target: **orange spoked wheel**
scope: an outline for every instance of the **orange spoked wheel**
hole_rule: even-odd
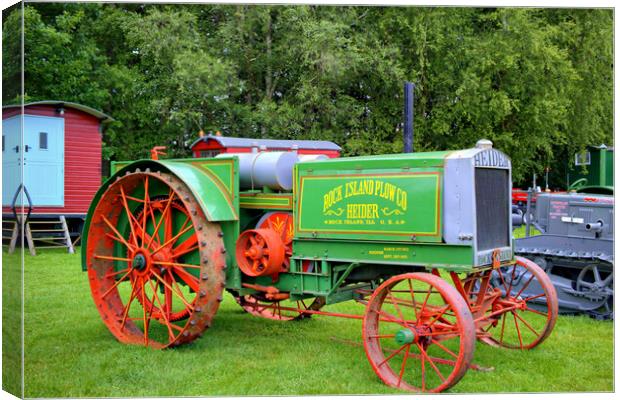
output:
[[[92,296],[103,321],[114,336],[121,342],[163,348],[190,342],[199,337],[209,327],[222,299],[221,295],[225,280],[225,261],[219,225],[208,222],[198,203],[187,186],[181,180],[169,174],[137,171],[121,177],[107,188],[92,211],[87,231],[85,254]]]
[[[285,253],[285,249],[281,239],[275,231],[268,229],[256,229],[243,231],[237,240],[236,249],[236,259],[240,268],[244,274],[255,277],[258,276],[275,275],[281,271],[284,260]]]
[[[483,273],[478,276],[471,276],[464,280],[474,283],[464,284],[470,299],[476,299],[484,284],[485,277],[489,276],[486,291],[486,297],[495,297],[489,306],[477,314],[476,319],[479,323],[478,336],[482,342],[494,346],[523,350],[534,348],[543,342],[549,335],[553,329],[558,315],[558,303],[556,291],[549,277],[537,264],[523,257],[515,257],[516,261],[513,265],[505,266]]]
[[[409,391],[440,392],[450,388],[460,380],[466,372],[472,359],[476,337],[473,319],[466,302],[455,288],[439,277],[426,273],[408,273],[395,276],[387,280],[376,289],[368,302],[363,321],[363,340],[368,359],[374,371],[387,385]]]
[[[257,229],[268,229],[275,232],[281,239],[284,247],[285,253],[283,264],[284,270],[288,271],[290,264],[290,258],[292,254],[292,242],[294,234],[293,225],[293,218],[292,213],[276,211],[267,213],[260,219],[256,226]]]
[[[324,299],[319,297],[313,299],[301,300],[273,300],[267,299],[263,294],[254,294],[240,297],[235,295],[236,302],[247,312],[255,316],[268,319],[286,321],[302,319],[311,317],[311,314],[304,313],[303,310],[313,310],[317,311],[321,309],[325,303]],[[256,230],[269,230],[275,233],[281,240],[284,250],[284,259],[282,264],[281,271],[288,271],[290,268],[290,258],[292,254],[292,243],[294,234],[293,223],[293,216],[291,212],[276,211],[267,213],[260,219],[256,226]],[[302,270],[305,272],[314,272],[316,268],[316,262],[305,259],[302,263]]]
[[[290,212],[277,211],[267,213],[260,219],[256,226],[257,229],[269,229],[275,231],[280,237],[284,246],[285,251],[285,255],[283,263],[283,270],[288,271],[290,267],[290,258],[292,255],[292,243],[294,235],[293,216]],[[316,263],[310,260],[302,260],[302,272],[315,272]]]

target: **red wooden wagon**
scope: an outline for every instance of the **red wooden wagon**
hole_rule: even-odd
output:
[[[3,162],[3,181],[2,208],[4,220],[9,220],[26,211],[21,209],[20,204],[28,205],[27,197],[20,200],[15,194],[22,183],[30,197],[32,207],[31,220],[33,224],[38,220],[45,222],[59,221],[56,225],[61,225],[65,218],[74,233],[78,233],[91,201],[101,182],[101,159],[102,127],[113,119],[107,115],[90,107],[76,103],[52,100],[46,100],[17,105],[3,106],[2,118],[3,126],[2,140]],[[54,232],[53,227],[41,227],[47,238],[61,236],[49,232]],[[62,225],[54,228],[63,229]],[[56,242],[50,238],[49,243]]]

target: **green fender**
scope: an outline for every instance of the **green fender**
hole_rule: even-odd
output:
[[[195,159],[173,160],[141,160],[130,163],[121,168],[108,179],[104,183],[96,193],[90,205],[83,229],[82,240],[82,269],[86,271],[86,244],[88,240],[88,232],[91,218],[95,208],[104,192],[117,178],[137,169],[171,173],[183,181],[189,188],[199,203],[205,215],[209,221],[239,221],[238,172],[238,162],[237,158],[225,159],[199,160]]]
[[[238,205],[236,208],[233,200],[238,197],[236,192],[229,192],[223,182],[213,173],[206,169],[201,168],[189,163],[169,161],[161,161],[158,163],[175,175],[185,183],[190,189],[200,204],[206,216],[209,221],[231,221],[238,220]]]

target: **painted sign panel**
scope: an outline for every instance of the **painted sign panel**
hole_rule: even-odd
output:
[[[440,241],[440,172],[413,172],[408,173],[357,174],[343,175],[301,176],[299,180],[299,200],[297,206],[297,232],[300,237],[353,237],[365,240],[382,239],[411,241],[414,235],[417,240]]]
[[[474,165],[477,167],[505,168],[510,168],[510,159],[506,155],[499,151],[495,149],[488,149],[477,153],[474,157]]]

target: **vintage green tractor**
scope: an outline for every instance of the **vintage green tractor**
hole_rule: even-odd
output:
[[[120,342],[162,348],[177,346],[198,339],[213,322],[225,290],[251,315],[278,320],[294,320],[318,314],[362,319],[362,340],[372,368],[386,384],[406,390],[438,392],[454,386],[470,367],[476,339],[490,345],[518,349],[531,349],[545,340],[553,329],[558,311],[556,291],[544,272],[532,261],[514,256],[511,234],[511,166],[509,158],[484,140],[469,150],[341,158],[301,154],[308,143],[265,146],[258,144],[249,152],[218,151],[216,157],[125,162],[113,164],[114,175],[101,187],[91,205],[84,230],[82,250],[83,269],[88,272],[93,299],[106,326]],[[353,299],[366,307],[363,315],[340,314],[323,310],[323,306]]]

